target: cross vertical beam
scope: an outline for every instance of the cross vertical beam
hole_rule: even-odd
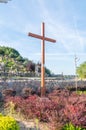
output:
[[[42,52],[41,57],[42,55],[41,60],[41,96],[44,96],[46,91],[45,88],[45,39],[44,41],[45,33],[45,25],[46,24],[42,23],[41,28],[41,34],[43,37],[43,39],[41,41],[41,54]]]
[[[28,35],[29,36],[40,39],[41,41],[41,54],[42,52],[41,57],[41,97],[45,96],[46,91],[45,84],[45,41],[47,41],[55,43],[56,41],[56,40],[49,38],[45,37],[45,26],[44,21],[41,26],[41,35],[34,34],[29,32]]]

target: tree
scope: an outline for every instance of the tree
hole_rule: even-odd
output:
[[[19,55],[16,59],[16,60],[21,62],[24,61],[22,57],[22,56]]]
[[[77,72],[78,76],[82,79],[86,78],[86,62],[82,62],[84,63],[80,64],[79,68],[78,66],[77,68]]]
[[[0,56],[2,56],[3,57],[5,53],[4,50],[3,51],[0,47]]]
[[[46,76],[51,76],[51,71],[47,68],[45,66],[45,73],[48,75]]]
[[[34,63],[31,61],[29,61],[26,66],[26,70],[31,72],[35,72],[35,63]]]

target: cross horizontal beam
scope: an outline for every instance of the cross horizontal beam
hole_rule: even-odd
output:
[[[29,36],[43,40],[44,40],[55,43],[57,41],[55,40],[50,38],[44,37],[43,36],[32,33],[28,33],[28,37]]]

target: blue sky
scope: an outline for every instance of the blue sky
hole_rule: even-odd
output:
[[[14,48],[19,51],[22,56],[34,61],[35,62],[41,61],[41,41],[27,36],[28,32],[36,33],[37,34],[41,34],[41,23],[45,21],[45,29],[46,33],[45,34],[46,36],[51,38],[56,39],[57,42],[55,43],[46,42],[46,57],[45,55],[46,59],[45,65],[53,72],[57,74],[61,74],[63,71],[63,74],[74,74],[75,72],[74,55],[76,54],[79,59],[80,60],[76,62],[78,67],[82,62],[86,61],[86,0],[52,0],[54,1],[48,0],[14,0],[10,1],[6,4],[0,3],[0,45],[8,46]]]

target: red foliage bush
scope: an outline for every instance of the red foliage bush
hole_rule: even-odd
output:
[[[16,91],[12,89],[4,89],[2,92],[3,95],[6,96],[15,96],[16,95]]]
[[[22,97],[26,98],[31,95],[32,91],[32,89],[30,88],[23,88],[22,91]]]
[[[52,124],[52,130],[56,128],[57,126],[61,127],[66,123],[72,122],[75,125],[81,126],[85,128],[86,128],[86,95],[82,95],[80,96],[75,93],[71,93],[67,90],[55,90],[55,91],[48,95],[48,97],[44,98],[40,98],[39,96],[35,95],[29,96],[29,97],[25,99],[21,97],[10,97],[6,99],[6,102],[12,101],[15,105],[15,110],[18,112],[22,113],[25,117],[26,118],[32,118],[36,117],[37,118],[41,121],[51,122],[49,123]]]
[[[61,116],[60,119],[61,123],[63,119],[63,121],[64,125],[66,120],[66,123],[71,122],[75,125],[77,126],[81,126],[85,128],[86,128],[86,95],[84,95],[84,94],[80,96],[81,95],[76,94],[75,92],[71,92],[71,93],[67,90],[60,91],[59,90],[55,91],[53,93],[49,94],[49,98],[52,100],[57,101],[58,106],[62,107],[62,109],[58,111],[59,114],[62,110],[62,115],[59,116]]]
[[[56,103],[52,101],[47,98],[41,98],[36,95],[33,96],[31,96],[25,99],[21,97],[15,97],[17,96],[13,97],[10,97],[6,99],[6,102],[10,102],[11,101],[15,104],[15,108],[17,112],[21,112],[26,118],[34,118],[34,117],[38,118],[42,121],[48,121],[48,115],[49,115],[52,113],[50,112],[57,109],[57,104],[54,104]]]

